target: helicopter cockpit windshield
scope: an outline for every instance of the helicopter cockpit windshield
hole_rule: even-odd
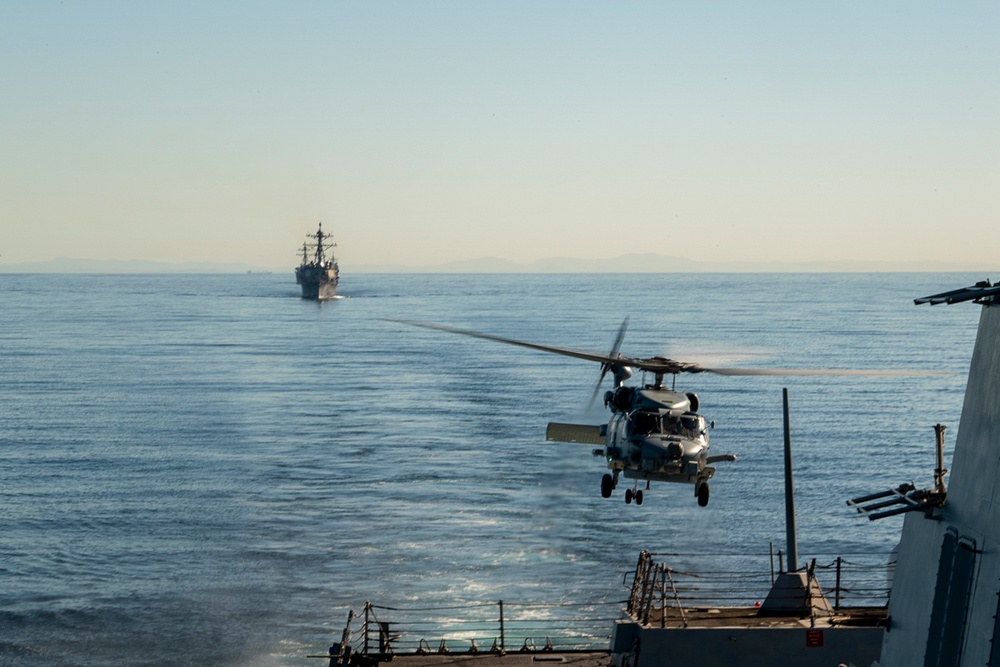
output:
[[[696,439],[704,435],[707,431],[707,426],[704,418],[699,415],[685,415],[681,416],[667,415],[660,417],[646,413],[635,413],[632,418],[632,434],[643,435],[653,433],[661,433],[665,435]]]
[[[683,438],[694,439],[703,438],[707,432],[707,426],[704,418],[699,415],[692,414],[677,416],[666,414],[662,415],[646,412],[636,411],[629,418],[629,432],[632,437],[654,435],[679,436]]]
[[[655,433],[659,433],[661,429],[660,421],[658,415],[645,412],[635,412],[631,418],[631,431],[632,435],[643,435]]]
[[[685,415],[679,418],[679,434],[685,437],[695,439],[703,436],[706,432],[706,424],[704,418],[698,415]]]

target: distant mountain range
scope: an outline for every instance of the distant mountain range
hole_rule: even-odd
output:
[[[804,273],[865,272],[962,272],[991,270],[987,267],[952,262],[825,261],[821,262],[757,262],[751,261],[729,262],[691,259],[650,253],[630,253],[611,258],[593,260],[561,257],[545,258],[529,263],[519,263],[497,257],[488,257],[424,266],[372,265],[356,266],[350,269],[357,273],[760,273],[765,272]]]
[[[431,265],[415,266],[393,265],[344,265],[344,273],[524,273],[751,273],[770,272],[793,273],[870,272],[952,272],[991,271],[990,267],[948,262],[827,261],[819,262],[726,262],[681,258],[650,253],[640,254],[634,253],[606,259],[547,258],[528,263],[519,263],[497,257],[488,257]],[[8,263],[0,262],[0,273],[106,273],[110,274],[203,273],[292,272],[292,267],[264,267],[243,263],[187,262],[178,263],[141,260],[98,260],[74,258],[59,258],[40,262]]]

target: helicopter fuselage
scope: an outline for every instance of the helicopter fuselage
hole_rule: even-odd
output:
[[[603,454],[611,471],[630,479],[698,484],[706,482],[716,470],[707,464],[709,445],[708,424],[692,408],[697,409],[697,395],[650,387],[639,389],[622,386],[606,393],[605,402],[612,414],[606,427],[606,442]]]
[[[709,425],[697,411],[699,402],[697,395],[669,390],[653,385],[638,388],[621,385],[605,394],[605,405],[612,411],[607,425],[591,426],[550,423],[546,439],[604,445],[601,449],[593,450],[594,457],[604,457],[610,473],[605,475],[601,487],[602,495],[609,498],[620,477],[635,480],[634,488],[625,490],[626,502],[642,502],[642,491],[639,487],[639,480],[651,481],[693,484],[700,505],[708,502],[708,482],[716,472],[713,462],[736,460],[732,454],[709,456]]]
[[[693,437],[669,432],[670,426],[662,426],[664,418],[669,421],[680,418],[640,412],[612,415],[607,427],[607,444],[603,453],[607,460],[609,470],[621,472],[626,478],[685,483],[698,483],[711,477],[715,470],[705,465],[709,447],[707,431]],[[637,422],[647,422],[653,420],[659,422],[652,432],[636,432]],[[704,422],[700,416],[688,414],[687,420]]]

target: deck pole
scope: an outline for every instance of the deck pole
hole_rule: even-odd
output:
[[[503,600],[499,600],[500,628],[500,642],[501,654],[506,654],[505,645],[505,636],[504,613],[503,609],[504,605]]]
[[[785,507],[786,514],[787,572],[794,572],[798,570],[797,536],[795,519],[793,473],[791,447],[788,389],[783,387],[784,444]]]
[[[840,609],[841,593],[841,586],[842,564],[842,558],[838,556],[836,560],[836,579],[835,602],[834,609]]]

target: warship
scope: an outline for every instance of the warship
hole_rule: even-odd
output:
[[[374,667],[391,659],[410,667],[479,667],[471,663],[504,664],[508,667],[531,667],[540,662],[564,662],[580,667],[886,667],[1000,667],[1000,373],[1000,286],[986,282],[914,300],[917,305],[972,302],[982,306],[950,475],[945,485],[943,425],[936,424],[937,464],[932,489],[919,490],[909,483],[846,501],[848,505],[872,521],[905,513],[900,543],[883,571],[891,579],[884,604],[849,606],[841,604],[840,593],[851,588],[841,582],[841,559],[837,558],[836,585],[827,590],[818,582],[816,561],[801,565],[797,559],[786,392],[785,433],[787,558],[771,576],[770,590],[762,604],[726,605],[701,582],[686,590],[679,581],[682,574],[649,552],[640,553],[625,606],[602,634],[611,640],[603,645],[572,645],[572,640],[554,641],[548,637],[541,649],[528,634],[546,634],[553,628],[523,625],[513,638],[510,606],[501,601],[491,624],[477,624],[480,644],[465,630],[441,630],[436,651],[428,639],[406,640],[433,632],[427,624],[400,622],[401,609],[366,603],[362,615],[349,614],[341,639],[324,654],[308,656],[327,660],[330,666]],[[354,618],[363,621],[360,632],[351,631]],[[580,636],[568,624],[563,634]],[[743,575],[738,586],[752,581]]]
[[[302,287],[302,298],[316,300],[323,300],[335,298],[339,279],[339,268],[332,250],[337,245],[330,241],[331,235],[323,233],[321,221],[316,233],[307,235],[307,239],[315,239],[315,243],[305,242],[302,247],[302,263],[295,269],[296,281]]]

